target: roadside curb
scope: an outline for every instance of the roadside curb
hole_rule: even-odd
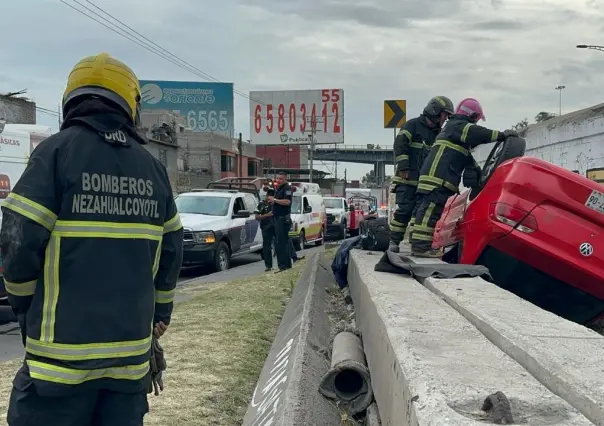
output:
[[[331,366],[322,349],[329,347],[330,329],[330,322],[327,314],[326,285],[333,280],[324,252],[311,255],[299,279],[289,302],[261,373],[243,421],[242,426],[256,426],[274,424],[282,426],[298,426],[305,425],[324,426],[340,424],[339,412],[332,404],[320,395],[317,389],[323,375]]]

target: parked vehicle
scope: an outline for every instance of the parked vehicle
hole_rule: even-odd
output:
[[[377,198],[370,195],[355,195],[348,198],[348,205],[355,208],[350,210],[350,219],[349,232],[351,236],[358,236],[362,230],[362,222],[370,215],[375,214],[377,217]]]
[[[349,215],[348,206],[344,197],[324,197],[324,201],[326,209],[326,217],[327,221],[326,228],[326,235],[331,237],[332,236],[338,239],[345,239],[348,230],[347,228],[349,221]]]
[[[228,179],[208,184],[208,189],[198,189],[178,195],[175,200],[184,227],[183,256],[183,266],[205,266],[217,271],[228,269],[232,258],[246,254],[260,252],[262,248],[262,235],[259,225],[252,214],[259,203],[258,182]]]
[[[482,264],[489,268],[496,284],[541,307],[565,318],[580,323],[590,323],[604,313],[604,198],[604,186],[563,168],[536,158],[524,157],[525,142],[521,139],[511,138],[494,147],[486,161],[480,186],[472,190],[466,190],[450,198],[436,227],[433,247],[450,249],[443,258],[448,261],[469,264]]]
[[[292,225],[289,234],[293,241],[296,250],[300,250],[310,244],[321,245],[324,241],[325,232],[327,227],[327,217],[325,203],[318,184],[301,182],[292,182],[293,196],[291,207],[291,213]]]

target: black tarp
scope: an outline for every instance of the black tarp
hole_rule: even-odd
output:
[[[387,250],[375,267],[375,271],[409,275],[422,279],[430,277],[445,279],[443,278],[480,277],[489,281],[493,281],[491,275],[487,267],[480,265],[448,264],[439,261],[435,259],[434,263],[428,263],[416,264],[404,253],[395,253]]]
[[[336,282],[341,289],[345,288],[348,284],[347,277],[347,270],[350,250],[354,248],[361,248],[361,235],[343,240],[336,254],[331,266]]]

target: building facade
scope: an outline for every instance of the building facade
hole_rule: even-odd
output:
[[[263,168],[281,167],[289,169],[304,169],[309,167],[309,149],[303,145],[252,145],[256,147],[256,152],[257,156],[263,159]]]
[[[194,132],[187,129],[183,118],[171,111],[153,110],[143,111],[141,118],[143,127],[151,137],[176,144],[178,148],[176,154],[176,171],[174,175],[174,186],[177,192],[182,192],[197,188],[205,188],[209,183],[225,177],[240,176],[258,176],[262,174],[262,159],[257,156],[255,146],[248,142],[242,142],[242,155],[239,155],[238,140],[218,134],[207,132]]]
[[[539,123],[528,126],[521,134],[526,139],[527,145],[525,155],[539,158],[578,173],[587,177],[593,178],[594,172],[604,168],[604,103],[595,106],[567,114]],[[477,148],[473,154],[479,163],[483,164],[494,144],[488,144]]]
[[[4,120],[10,124],[29,124],[31,125],[36,124],[36,103],[23,98],[12,96],[0,95],[0,120]]]

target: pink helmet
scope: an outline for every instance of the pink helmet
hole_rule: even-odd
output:
[[[476,122],[480,120],[485,121],[485,117],[480,102],[473,98],[464,98],[458,105],[455,112],[456,115],[464,115],[469,117]]]

